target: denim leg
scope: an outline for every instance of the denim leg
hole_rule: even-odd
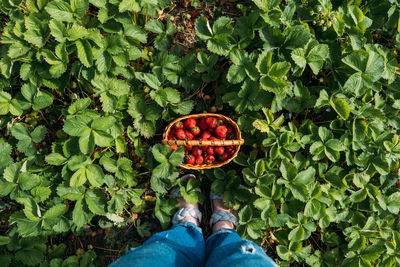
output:
[[[176,266],[180,267],[193,266],[203,266],[205,258],[205,244],[201,229],[191,222],[184,222],[174,226],[169,230],[155,234],[140,246],[136,248],[132,248],[128,253],[110,265],[110,267],[134,266],[135,267],[150,267],[154,266],[158,267],[167,266]]]
[[[206,266],[209,267],[217,266],[215,267],[227,266],[231,267],[233,266],[260,267],[267,267],[278,266],[271,258],[267,256],[263,250],[257,245],[251,241],[241,239],[235,231],[231,229],[220,229],[211,235],[206,242]]]

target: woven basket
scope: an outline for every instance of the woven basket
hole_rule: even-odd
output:
[[[169,145],[176,145],[180,146],[184,145],[197,146],[235,146],[235,152],[227,161],[216,163],[196,165],[198,164],[181,164],[180,166],[187,169],[208,169],[220,167],[228,163],[236,157],[239,151],[240,146],[244,144],[244,139],[241,138],[241,133],[239,128],[235,122],[231,119],[225,116],[219,114],[209,113],[202,113],[200,114],[193,114],[181,117],[171,122],[166,128],[163,134],[163,139],[161,143]],[[217,141],[205,140],[168,140],[168,137],[172,128],[176,122],[183,121],[189,118],[199,119],[203,117],[214,117],[220,120],[222,120],[227,124],[232,126],[235,132],[236,140],[221,140]]]

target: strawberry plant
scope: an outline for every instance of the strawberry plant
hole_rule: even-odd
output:
[[[126,227],[137,234],[134,243],[138,245],[151,234],[169,225],[177,203],[168,193],[172,187],[179,186],[185,198],[192,203],[203,200],[192,183],[184,185],[177,181],[180,163],[201,164],[229,160],[236,147],[173,147],[161,145],[161,134],[168,123],[183,115],[205,112],[221,113],[237,121],[245,142],[236,158],[221,168],[196,173],[202,186],[209,184],[214,192],[223,194],[227,205],[238,211],[240,235],[263,245],[280,266],[306,265],[315,266],[396,266],[400,261],[398,244],[400,237],[399,215],[400,100],[399,55],[400,44],[399,1],[297,1],[265,1],[229,2],[223,6],[207,1],[192,1],[190,6],[168,1],[90,0],[0,0],[0,258],[4,266],[106,265],[128,248],[128,243],[110,242],[112,248],[101,248],[86,233],[104,229],[109,241]],[[232,129],[210,117],[174,126],[170,138],[195,139],[233,138]],[[192,42],[182,43],[181,33],[194,38]],[[114,253],[110,258],[104,257],[104,250]],[[186,27],[176,25],[182,17]]]

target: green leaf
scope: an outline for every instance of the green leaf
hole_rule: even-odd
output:
[[[44,255],[43,251],[40,250],[33,247],[31,248],[24,248],[16,252],[15,257],[16,260],[23,263],[25,265],[31,266],[35,266],[39,264],[43,261],[44,257]]]
[[[293,164],[286,160],[283,160],[280,166],[279,170],[281,171],[283,178],[287,179],[288,180],[292,180],[296,177],[298,172],[297,171],[296,167]]]
[[[246,75],[246,72],[243,66],[235,65],[231,65],[228,71],[227,75],[227,79],[229,83],[236,84],[241,82],[245,79]]]
[[[9,93],[2,91],[0,91],[0,115],[4,115],[8,113],[10,109],[11,95]]]
[[[67,30],[63,22],[59,21],[55,19],[51,19],[49,23],[50,32],[51,34],[56,40],[57,41],[61,43],[62,42],[66,39],[67,34]]]
[[[298,173],[293,181],[294,184],[301,185],[307,185],[313,182],[315,178],[315,169],[312,167],[310,167],[305,170]]]
[[[240,223],[243,224],[247,223],[251,220],[253,216],[253,212],[250,206],[248,205],[247,205],[241,209],[238,214],[239,216]]]
[[[162,34],[164,31],[164,26],[162,22],[158,20],[156,20],[152,19],[154,20],[149,20],[145,25],[145,29],[151,32],[158,34]]]
[[[328,140],[333,138],[333,135],[331,131],[325,127],[319,127],[318,130],[318,134],[322,141],[325,142]]]
[[[176,166],[180,166],[178,165],[182,164],[184,158],[184,154],[185,150],[183,146],[180,146],[177,150],[173,151],[171,155],[168,160],[171,165]]]
[[[83,17],[86,11],[89,7],[89,3],[88,0],[70,0],[71,6],[72,11],[78,15],[78,17]]]
[[[57,1],[52,1],[46,5],[45,9],[53,19],[60,21],[73,22],[73,13],[69,4],[65,2],[60,0],[55,0]]]
[[[104,182],[104,174],[102,168],[98,165],[94,164],[91,164],[86,167],[86,176],[89,181],[90,184],[95,187],[100,187]]]
[[[86,192],[85,199],[86,202],[90,211],[97,215],[105,215],[106,213],[106,208],[105,210],[106,204],[106,199],[104,194],[103,191],[96,189],[91,189]]]
[[[288,71],[289,71],[291,66],[289,62],[277,62],[273,64],[269,70],[268,74],[271,76],[277,77],[279,78],[286,75]]]
[[[360,202],[366,199],[367,195],[367,193],[366,189],[361,189],[355,192],[350,196],[350,200],[355,203]]]
[[[119,12],[123,12],[127,11],[138,12],[142,9],[141,8],[139,4],[136,0],[122,0],[119,5]]]
[[[86,172],[86,168],[82,168],[78,170],[71,176],[70,182],[70,186],[76,187],[84,184],[87,180]]]
[[[298,226],[292,230],[291,231],[288,236],[288,239],[291,241],[299,241],[303,240],[304,234],[304,229],[302,225],[300,225]]]
[[[75,43],[77,49],[78,57],[81,62],[84,66],[89,68],[90,67],[93,65],[93,59],[92,48],[88,40],[76,40]]]
[[[21,173],[19,176],[18,182],[22,190],[29,190],[38,185],[39,185],[41,180],[39,175],[28,173]]]
[[[36,111],[47,107],[49,106],[53,103],[53,99],[50,96],[46,95],[42,95],[37,97],[36,97],[33,102],[32,108]]]
[[[132,24],[125,24],[124,27],[124,34],[140,42],[145,43],[147,42],[147,35],[139,26]]]
[[[335,151],[344,151],[345,149],[344,145],[337,139],[331,139],[329,140],[324,144],[328,147]]]
[[[72,219],[75,225],[79,226],[77,227],[82,227],[90,221],[93,216],[88,207],[86,203],[81,199],[79,199],[75,204],[74,209],[72,215]]]
[[[207,18],[203,17],[199,17],[195,22],[195,27],[196,33],[199,37],[200,39],[205,40],[209,40],[213,35],[212,29]]]
[[[350,113],[350,108],[349,104],[343,99],[338,98],[334,99],[330,102],[331,105],[334,109],[343,119],[347,119],[349,117]]]
[[[367,174],[365,173],[357,173],[353,174],[353,182],[356,186],[360,188],[364,188],[365,185],[369,182],[370,178],[371,177]]]
[[[63,126],[63,131],[72,136],[79,136],[83,135],[88,128],[89,128],[88,125],[92,120],[93,119],[83,116],[79,117],[75,117],[66,120]]]

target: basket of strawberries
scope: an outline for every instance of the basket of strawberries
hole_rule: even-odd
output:
[[[237,156],[239,150],[244,141],[241,137],[241,133],[239,128],[233,120],[223,115],[210,113],[203,113],[184,116],[173,121],[167,126],[163,134],[162,144],[168,144],[174,151],[180,146],[185,146],[185,162],[180,166],[187,169],[207,169],[219,167],[228,163]]]

